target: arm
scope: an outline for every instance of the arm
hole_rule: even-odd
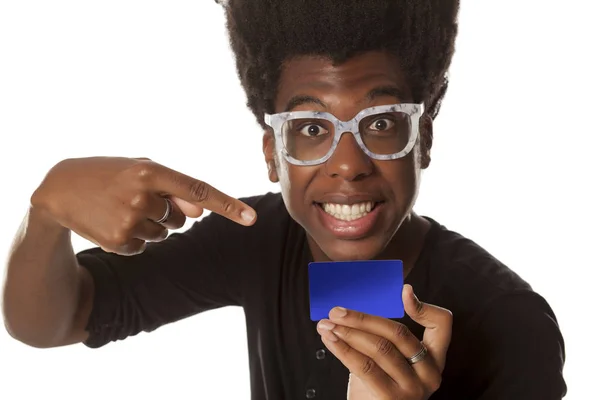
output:
[[[162,242],[149,244],[143,253],[133,256],[123,256],[104,252],[98,248],[93,248],[77,254],[78,263],[92,275],[94,283],[93,307],[86,328],[90,333],[84,344],[92,348],[98,348],[112,341],[123,340],[142,332],[150,332],[162,326],[208,310],[229,306],[242,306],[245,283],[245,271],[251,268],[248,260],[242,260],[254,244],[251,238],[256,236],[255,227],[247,228],[239,227],[214,213],[195,223],[188,231],[172,234]]]
[[[75,255],[71,243],[71,232],[34,208],[30,208],[16,236],[9,254],[3,298],[4,319],[7,330],[15,339],[35,347],[52,347],[84,341],[87,336],[84,328],[91,309],[91,301],[93,294],[93,282],[88,272],[78,267]]]
[[[107,252],[97,247],[74,254],[70,239],[70,231],[34,212],[30,212],[18,235],[10,257],[4,295],[4,310],[6,327],[13,337],[29,345],[37,347],[53,347],[82,342],[91,347],[99,347],[111,341],[122,340],[143,331],[149,332],[161,326],[207,310],[241,304],[245,270],[249,268],[247,259],[242,266],[243,244],[252,245],[250,238],[261,236],[251,232],[247,236],[244,228],[214,213],[196,223],[187,231],[170,235],[166,240],[148,244],[144,252],[131,257]]]
[[[522,294],[506,296],[498,300],[487,310],[474,334],[475,340],[472,347],[479,359],[478,365],[484,366],[486,379],[485,385],[480,392],[478,400],[538,399],[559,400],[566,395],[566,385],[562,374],[565,357],[564,342],[556,318],[545,300],[538,295],[530,292]]]
[[[54,347],[88,340],[87,326],[100,289],[107,293],[111,287],[132,288],[142,287],[153,273],[166,275],[178,272],[170,264],[184,267],[211,257],[210,246],[206,255],[199,253],[189,234],[175,236],[166,240],[169,229],[177,229],[183,226],[186,217],[198,217],[207,209],[245,226],[254,224],[255,212],[245,204],[222,193],[205,183],[145,159],[94,157],[95,158],[66,160],[57,164],[47,175],[42,183],[32,196],[30,209],[13,244],[8,261],[7,275],[4,284],[4,320],[7,329],[12,336],[25,343],[37,347]],[[75,256],[70,241],[71,230],[97,244],[98,248],[83,257]],[[114,305],[114,298],[105,296],[105,303]],[[123,317],[117,311],[109,315],[117,320]],[[129,300],[131,306],[136,299],[117,297],[119,301]],[[110,291],[111,296],[119,296],[119,291]],[[88,268],[79,268],[83,259]],[[169,217],[162,221],[166,209]],[[126,321],[138,327],[137,321]]]

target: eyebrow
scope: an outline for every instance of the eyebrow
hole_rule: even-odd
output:
[[[405,92],[393,85],[387,85],[374,88],[365,96],[365,100],[372,101],[380,97],[394,97],[401,101],[405,98]],[[315,97],[306,95],[299,95],[291,98],[287,104],[284,111],[288,112],[301,105],[308,104],[312,104],[317,105],[323,108],[327,108],[327,105],[319,99]]]
[[[392,85],[383,86],[377,87],[371,90],[366,96],[366,100],[372,101],[379,97],[394,97],[398,99],[401,103],[406,97],[406,92],[397,87]]]
[[[293,109],[301,105],[308,104],[314,104],[324,108],[328,107],[319,99],[315,97],[306,95],[299,95],[291,98],[288,102],[285,108],[285,112],[291,111]]]

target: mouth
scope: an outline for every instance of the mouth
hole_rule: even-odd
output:
[[[351,222],[365,217],[375,209],[382,202],[367,201],[353,204],[327,203],[316,203],[322,208],[324,212],[338,220],[343,221]]]
[[[362,199],[351,200],[349,199],[328,199],[329,201],[314,203],[322,227],[332,235],[338,239],[347,240],[357,240],[365,238],[371,234],[375,229],[385,203],[381,201],[377,201]]]

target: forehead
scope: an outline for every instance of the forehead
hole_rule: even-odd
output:
[[[411,101],[411,96],[408,83],[402,70],[400,61],[396,56],[381,52],[369,52],[351,58],[340,64],[334,65],[332,61],[326,57],[312,56],[302,56],[286,61],[283,66],[276,97],[275,106],[277,112],[284,111],[290,99],[305,96],[315,97],[322,101],[327,108],[334,108],[346,104],[354,104],[358,107],[366,107],[373,104],[373,99],[367,95],[375,88],[397,88],[396,94],[395,99],[386,99],[393,101]]]

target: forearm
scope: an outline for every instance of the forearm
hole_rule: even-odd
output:
[[[6,328],[13,337],[27,344],[38,347],[49,347],[60,344],[69,334],[78,308],[79,301],[80,281],[76,259],[72,248],[70,231],[31,207],[17,234],[10,250],[4,288],[4,315]]]

